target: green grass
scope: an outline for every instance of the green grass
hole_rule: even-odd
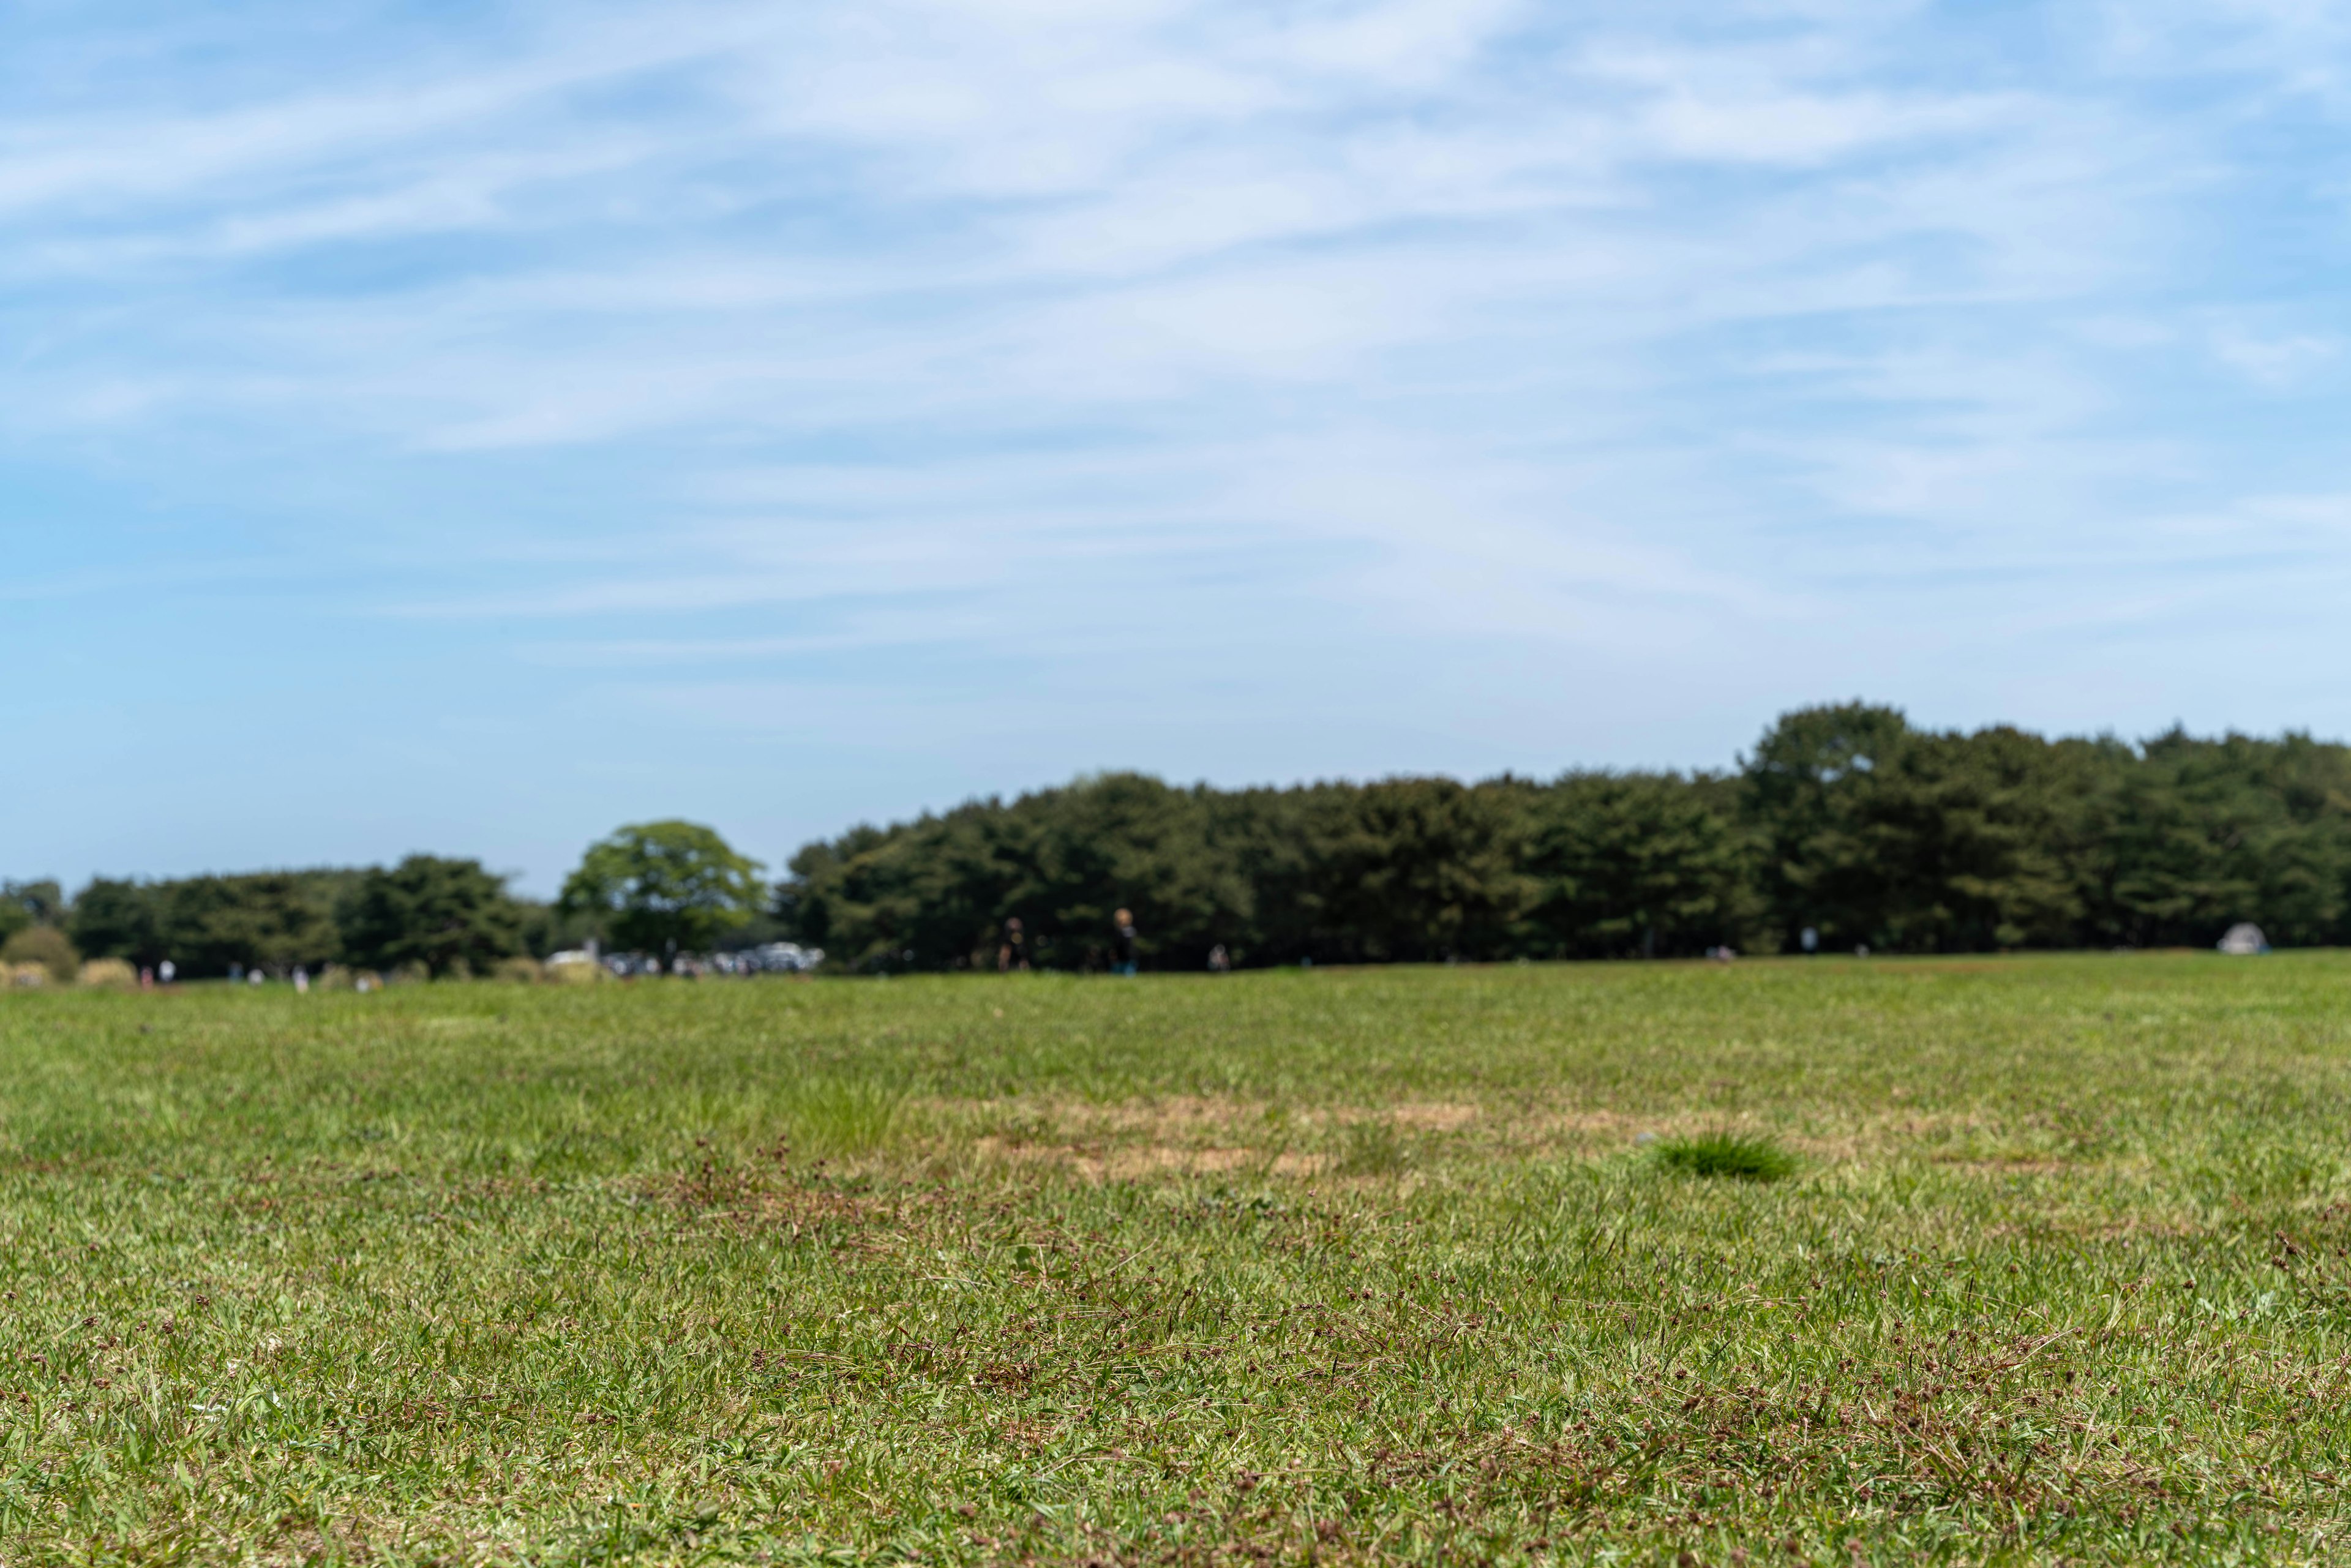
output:
[[[10,994],[0,1006],[0,1563],[917,1562],[1298,1563],[2322,1563],[2351,1558],[2351,956],[2307,954],[1332,971],[1204,977],[407,988],[375,996]],[[1799,1159],[1784,1180],[1694,1180],[1660,1154],[1711,1135],[1768,1141]]]
[[[1704,1177],[1721,1176],[1763,1181],[1779,1180],[1795,1173],[1799,1161],[1771,1137],[1719,1131],[1667,1140],[1658,1150],[1659,1160],[1668,1168],[1688,1175]]]

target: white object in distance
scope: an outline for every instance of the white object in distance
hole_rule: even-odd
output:
[[[2270,952],[2270,946],[2260,926],[2249,922],[2240,922],[2231,925],[2216,945],[2220,953],[2232,956],[2254,956]]]

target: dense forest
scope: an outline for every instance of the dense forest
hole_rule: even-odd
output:
[[[1114,910],[1134,911],[1145,967],[1198,968],[1219,946],[1237,965],[1687,956],[1721,946],[1752,953],[1789,950],[1807,927],[1830,949],[1923,952],[2210,943],[2233,921],[2254,920],[2281,946],[2351,941],[2351,748],[2303,737],[2048,739],[2005,726],[1965,733],[1916,729],[1893,708],[1847,703],[1784,715],[1731,772],[1572,772],[1552,779],[1419,778],[1227,790],[1113,773],[806,845],[773,885],[705,828],[646,823],[593,847],[556,903],[522,901],[476,862],[416,855],[395,867],[91,883],[68,900],[52,882],[0,889],[0,940],[20,927],[63,932],[81,956],[175,962],[187,976],[334,963],[456,974],[594,938],[662,951],[790,938],[827,949],[834,967],[863,972],[993,967],[1007,921],[1019,916],[1040,966],[1082,970],[1105,965]]]

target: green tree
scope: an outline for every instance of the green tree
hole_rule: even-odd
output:
[[[1523,804],[1529,821],[1525,864],[1535,883],[1526,920],[1532,956],[1579,957],[1690,955],[1718,945],[1750,946],[1761,904],[1753,892],[1753,849],[1720,780],[1650,773],[1573,773],[1548,787],[1527,789]]]
[[[76,946],[89,957],[118,957],[138,965],[152,965],[164,957],[158,918],[158,894],[152,886],[131,881],[95,878],[74,899],[68,929]]]
[[[1886,887],[1862,832],[1863,805],[1877,770],[1908,742],[1912,731],[1898,709],[1855,702],[1796,710],[1782,716],[1741,764],[1741,805],[1761,847],[1758,886],[1782,947],[1794,948],[1801,928],[1815,926],[1831,946],[1848,946],[1878,937],[1886,924]]]
[[[1966,734],[1915,730],[1896,710],[1850,704],[1783,715],[1746,762],[1741,782],[1743,809],[1765,852],[1759,886],[1784,944],[1802,925],[1815,925],[1831,947],[1859,944],[1887,950],[1959,951],[2078,942],[2088,906],[2082,887],[2093,855],[2092,803],[2117,771],[2134,766],[2129,749],[2111,741],[2050,741],[2007,726]]]
[[[522,952],[523,910],[507,894],[504,879],[486,872],[478,861],[413,854],[394,868],[368,870],[337,915],[345,957],[352,963],[387,970],[413,963],[423,964],[435,977],[486,971],[498,960]]]
[[[59,885],[54,879],[21,882],[12,881],[0,882],[0,941],[24,929],[38,925],[61,925],[68,908]]]
[[[319,967],[333,959],[341,946],[332,912],[354,879],[353,873],[332,872],[275,872],[226,876],[205,875],[156,884],[160,946],[189,977],[223,974],[234,964],[284,973],[298,966]]]
[[[2093,810],[2098,856],[2087,880],[2095,923],[2109,938],[2138,944],[2210,943],[2234,920],[2253,919],[2281,944],[2343,940],[2351,880],[2351,751],[2293,734],[2273,742],[2235,735],[2206,741],[2175,730],[2147,742],[2136,765],[2116,771]]]
[[[1178,789],[1146,775],[1121,772],[1087,777],[1063,789],[1026,796],[984,836],[990,883],[1003,891],[991,914],[998,920],[1018,914],[1034,936],[1040,959],[1056,967],[1091,969],[1109,964],[1114,915],[1123,906],[1134,913],[1144,967],[1199,967],[1218,940],[1232,944],[1245,936],[1252,895],[1228,847],[1217,839],[1206,788]],[[996,927],[981,946],[985,963],[992,963]]]
[[[1425,961],[1501,957],[1531,888],[1520,873],[1522,821],[1508,789],[1468,786],[1442,778],[1395,778],[1338,791],[1324,791],[1310,805],[1310,817],[1321,819],[1307,840],[1311,853],[1303,872],[1322,926],[1315,956],[1352,962]]]
[[[1214,829],[1211,790],[1176,789],[1141,775],[1113,772],[1023,796],[1009,805],[991,797],[884,830],[863,825],[831,842],[807,845],[790,862],[790,878],[778,892],[778,913],[799,939],[825,948],[832,959],[861,969],[990,967],[1005,921],[1018,915],[1029,932],[1037,962],[1078,970],[1104,963],[1113,912],[1123,905],[1135,914],[1144,961],[1197,967],[1217,943],[1238,944],[1246,928],[1249,889]]]
[[[2129,761],[2126,749],[2109,742],[2069,741],[2054,744],[2011,727],[1991,727],[1970,735],[1910,732],[1849,799],[1846,843],[1875,887],[1867,927],[1848,926],[1846,934],[1888,950],[1973,951],[2028,946],[2066,946],[2079,939],[2088,803],[2105,775]]]
[[[588,850],[580,867],[566,880],[558,906],[564,915],[591,917],[619,947],[667,956],[683,951],[706,951],[727,933],[757,918],[768,897],[759,862],[737,854],[713,829],[674,820],[623,827]]]

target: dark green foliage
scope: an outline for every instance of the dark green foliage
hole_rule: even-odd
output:
[[[0,882],[0,940],[31,925],[59,925],[68,907],[59,884],[54,879],[22,882]]]
[[[340,915],[343,953],[351,963],[384,969],[422,963],[435,977],[487,971],[497,960],[523,951],[523,910],[507,894],[504,879],[487,873],[477,861],[419,855],[406,857],[396,868],[368,870]]]
[[[1963,952],[2020,946],[2210,945],[2235,920],[2258,921],[2275,943],[2305,944],[2351,940],[2351,749],[2292,734],[2273,741],[2239,736],[2202,741],[2175,730],[2136,749],[2112,738],[2049,740],[2004,726],[1968,734],[1914,731],[1896,710],[1848,705],[1787,715],[1768,733],[1742,770],[1743,813],[1764,849],[1758,887],[1783,945],[1804,925],[1817,927],[1827,947]]]
[[[1524,825],[1506,787],[1471,788],[1441,778],[1383,780],[1351,791],[1321,791],[1319,832],[1311,836],[1310,905],[1322,915],[1308,956],[1332,961],[1423,961],[1488,956],[1510,947],[1512,925],[1528,901],[1529,884],[1519,870]]]
[[[778,914],[799,936],[855,967],[879,970],[990,966],[1005,919],[1018,915],[1034,936],[1038,959],[1055,967],[1093,967],[1103,963],[1116,909],[1128,906],[1136,915],[1145,956],[1192,967],[1251,917],[1251,887],[1239,870],[1247,847],[1228,842],[1235,824],[1219,808],[1232,800],[1205,789],[1182,790],[1137,775],[1113,774],[1022,798],[1008,807],[993,799],[883,831],[860,826],[834,842],[808,845],[790,862],[791,879],[778,892]]]
[[[1534,880],[1523,927],[1522,948],[1538,956],[1579,957],[1686,955],[1719,945],[1749,946],[1761,906],[1753,888],[1756,862],[1752,841],[1737,819],[1735,800],[1714,780],[1666,774],[1570,774],[1551,787],[1526,789],[1522,806],[1528,826],[1523,863]]]
[[[144,966],[170,957],[184,978],[223,976],[234,965],[285,973],[298,965],[316,968],[340,956],[344,946],[336,911],[347,904],[364,873],[338,869],[204,876],[151,883],[98,878],[83,889],[72,906],[65,925],[86,957],[118,957]]]
[[[990,967],[1004,921],[1019,916],[1041,964],[1071,970],[1102,967],[1115,908],[1135,911],[1146,965],[1196,969],[1217,944],[1242,965],[1697,955],[1712,947],[1784,951],[1813,926],[1831,951],[1949,952],[2083,946],[2210,944],[2235,920],[2254,919],[2281,945],[2351,941],[2351,749],[2299,737],[2203,740],[2174,732],[2136,748],[2113,738],[2051,740],[2006,726],[1969,733],[1916,730],[1898,709],[1855,702],[1783,715],[1733,775],[1573,772],[1553,780],[1406,779],[1224,791],[1117,773],[809,845],[794,857],[774,910],[782,927],[860,970]]]
[[[162,945],[183,974],[191,977],[224,974],[232,964],[285,973],[298,966],[319,967],[338,956],[341,944],[333,912],[359,873],[337,872],[281,872],[227,876],[205,875],[155,885]]]
[[[1913,732],[1893,710],[1849,706],[1789,715],[1766,737],[1744,770],[1745,808],[1767,846],[1760,893],[1773,905],[1782,944],[1792,944],[1798,927],[1814,925],[1829,946],[1934,951],[2065,944],[2076,935],[2087,904],[2081,872],[2093,831],[2086,810],[2105,776],[2136,764],[2127,749],[2111,743],[2049,742],[2012,728],[1997,727],[1970,735]]]
[[[2291,735],[2274,743],[2233,735],[2218,741],[2199,740],[2176,730],[2148,743],[2137,766],[2116,770],[2092,809],[2099,851],[2089,867],[2094,918],[2102,935],[2140,945],[2208,941],[2236,918],[2256,918],[2277,944],[2345,941],[2346,881],[2351,881],[2351,762],[2345,748]]]
[[[1774,1181],[1793,1174],[1798,1166],[1795,1157],[1771,1138],[1722,1132],[1672,1139],[1658,1145],[1656,1158],[1668,1168],[1687,1175],[1705,1177],[1726,1176],[1744,1180]]]
[[[1856,818],[1872,785],[1879,758],[1907,737],[1907,726],[1898,710],[1853,703],[1801,710],[1782,716],[1742,765],[1742,815],[1753,827],[1762,852],[1757,887],[1775,918],[1782,946],[1793,946],[1800,926],[1816,925],[1832,943],[1865,936],[1875,928],[1883,880],[1870,862]]]
[[[155,887],[130,881],[98,878],[89,883],[73,901],[68,931],[78,950],[89,957],[118,957],[137,965],[152,965],[167,956],[159,922],[159,898]]]

